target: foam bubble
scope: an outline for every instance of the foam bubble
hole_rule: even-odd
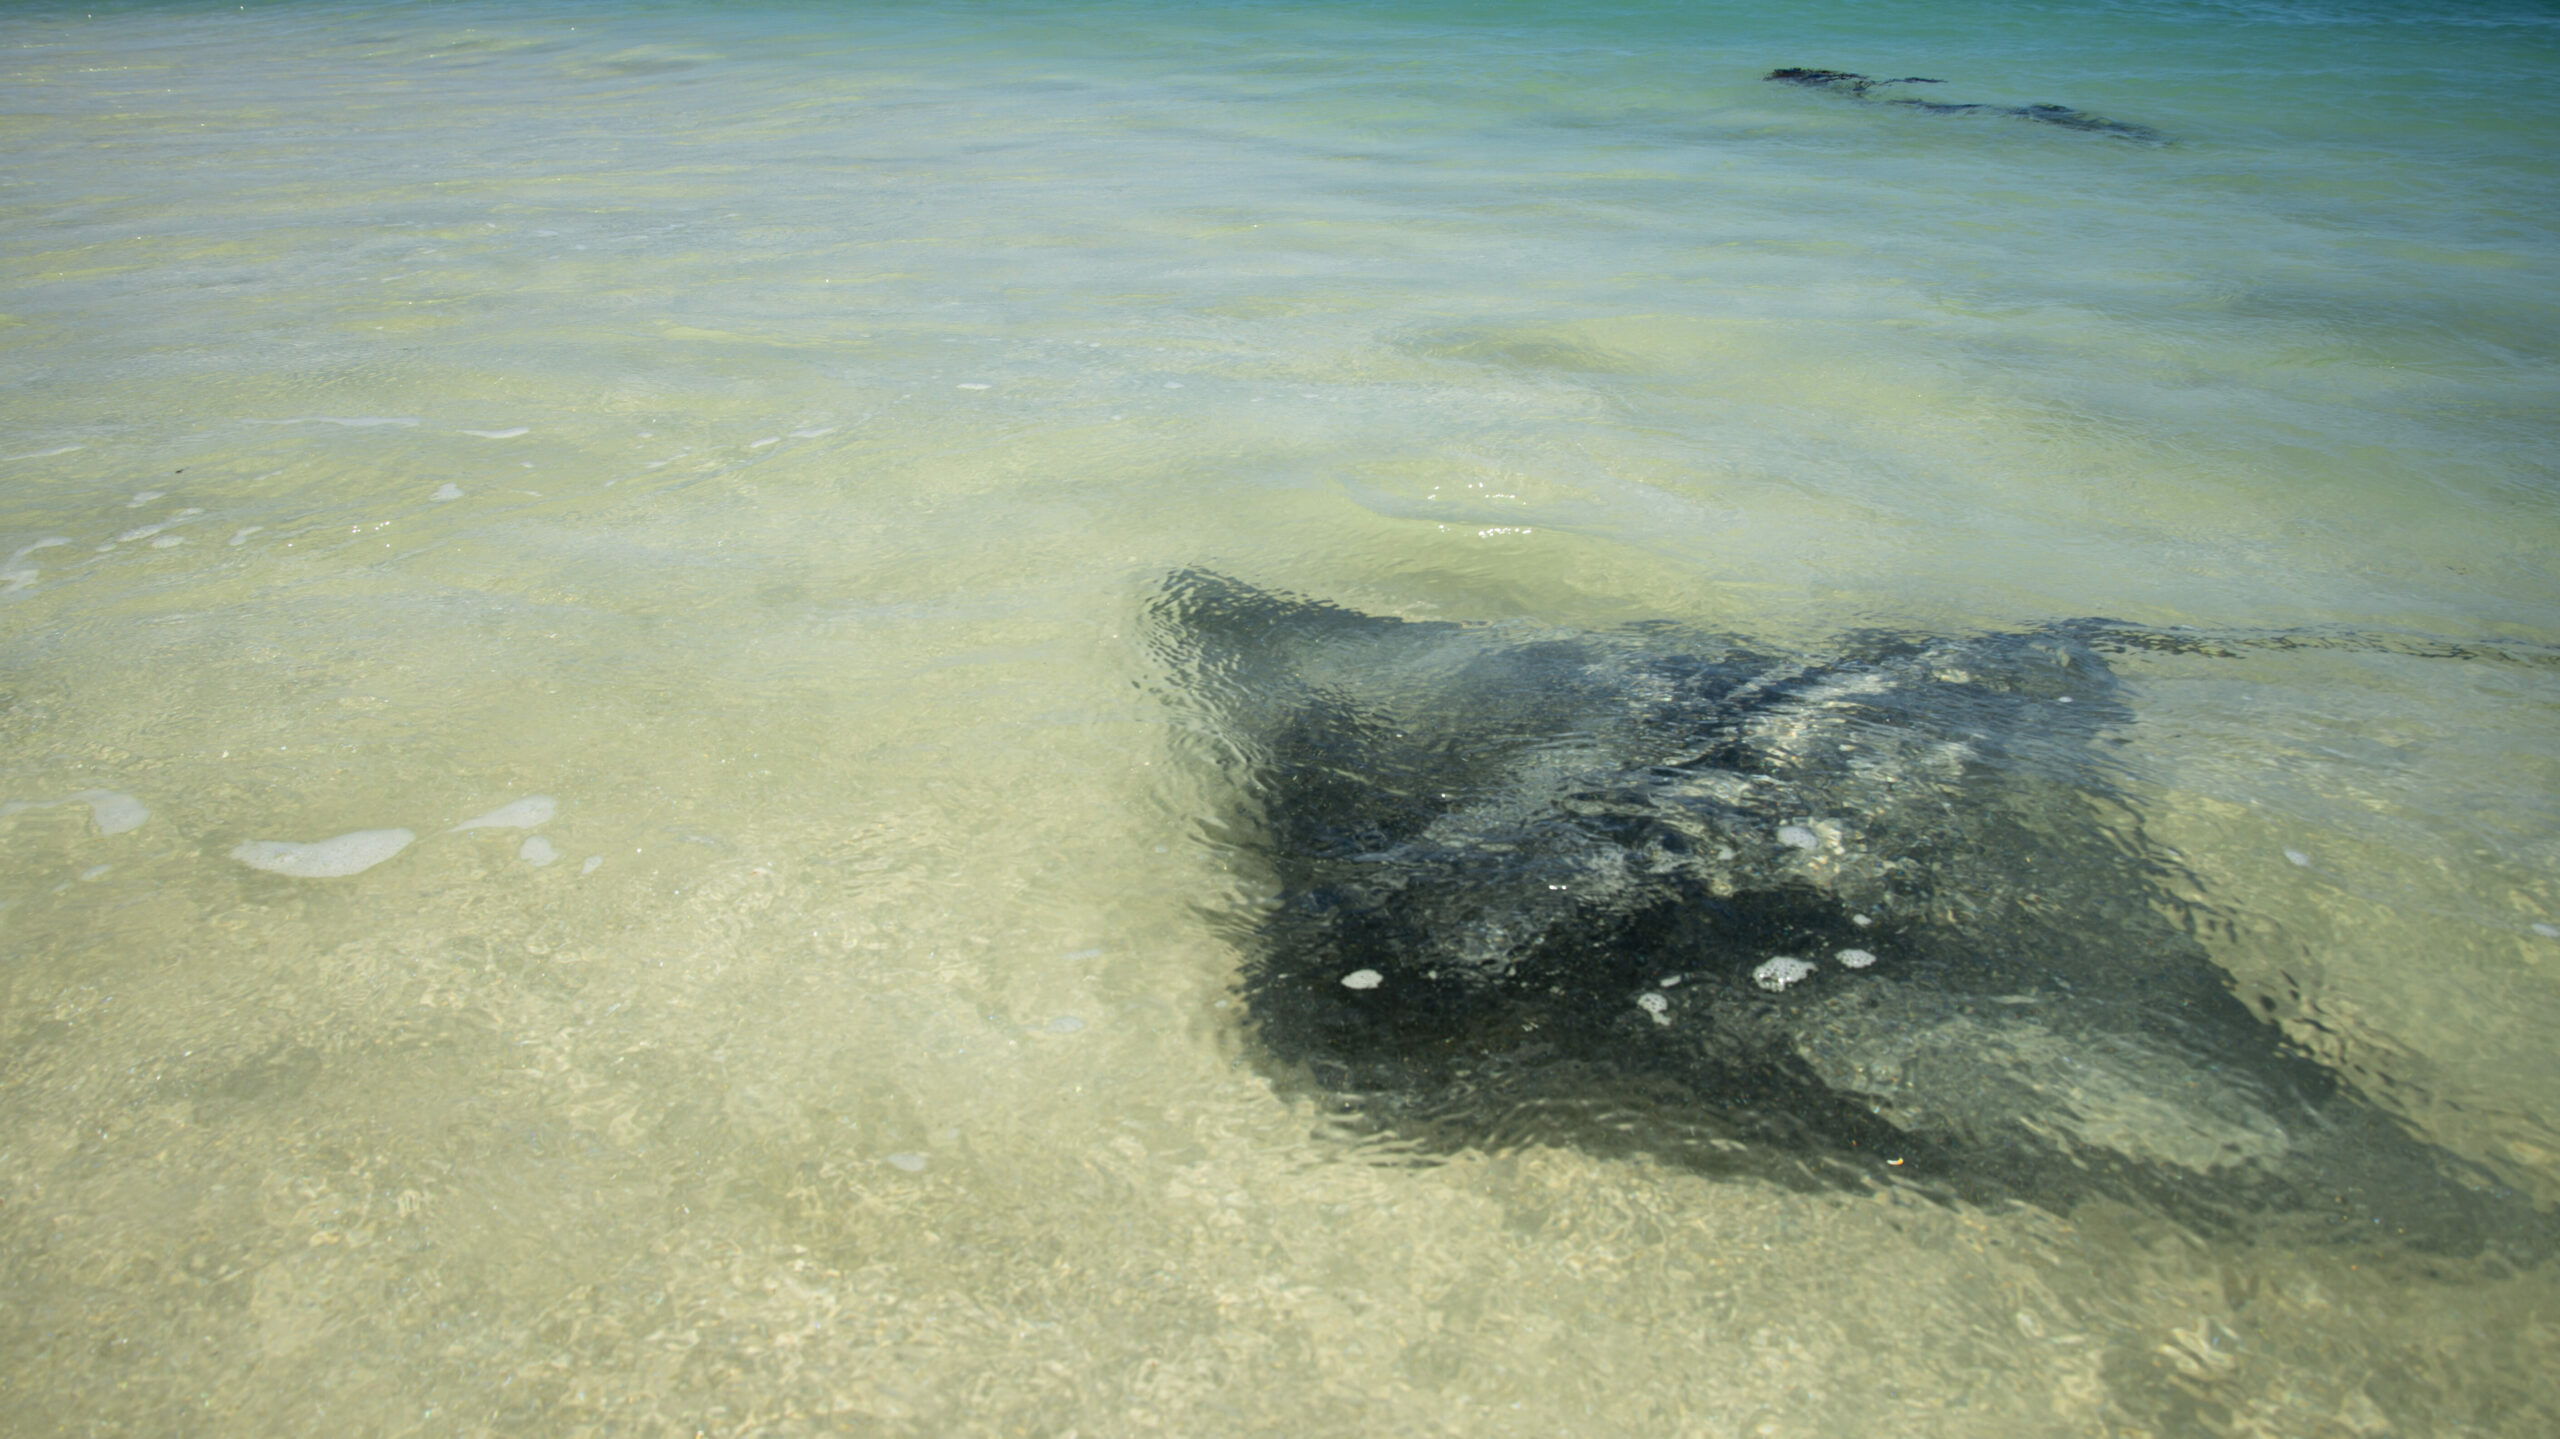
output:
[[[243,545],[249,538],[263,530],[264,526],[249,526],[239,530],[228,541],[229,545],[235,547]]]
[[[924,1155],[911,1152],[899,1152],[884,1156],[886,1162],[892,1166],[906,1172],[920,1172],[926,1168],[927,1161]]]
[[[361,830],[310,843],[254,839],[232,849],[230,857],[253,868],[298,878],[330,878],[354,875],[390,859],[414,841],[415,833],[406,829]]]
[[[599,868],[604,858],[600,855],[590,855],[581,865],[581,875],[591,874]]]
[[[488,828],[533,828],[548,822],[557,814],[557,802],[550,796],[537,794],[522,798],[455,825],[454,832]]]
[[[1875,964],[1877,958],[1873,953],[1862,949],[1852,948],[1839,951],[1835,956],[1838,962],[1851,969],[1862,969]]]
[[[2290,848],[2285,848],[2283,852],[2285,858],[2296,867],[2309,867],[2313,860],[2304,852]]]
[[[796,438],[811,439],[824,437],[836,433],[836,426],[826,426],[796,430],[790,432],[791,437]]]
[[[70,798],[90,805],[93,820],[102,835],[110,836],[127,832],[139,827],[148,819],[150,812],[139,800],[129,794],[103,791],[84,791]]]
[[[1812,828],[1801,825],[1790,824],[1780,826],[1776,833],[1777,840],[1783,845],[1812,852],[1820,847],[1820,838]]]
[[[2531,930],[2536,934],[2543,937],[2553,939],[2560,939],[2560,927],[2549,923],[2541,922],[2535,922],[2530,925]]]
[[[439,487],[431,496],[431,500],[438,502],[447,502],[463,498],[465,493],[458,485],[448,482]]]
[[[1672,1022],[1669,1012],[1670,1005],[1667,996],[1657,991],[1648,991],[1637,996],[1635,1003],[1649,1015],[1655,1024],[1667,1026]]]
[[[537,867],[547,866],[560,858],[560,852],[546,837],[536,835],[527,838],[520,847],[518,857]]]
[[[1383,975],[1374,969],[1363,968],[1343,976],[1340,982],[1343,987],[1357,991],[1363,991],[1378,988],[1383,982]]]
[[[461,433],[475,437],[493,440],[504,440],[522,436],[530,432],[528,427],[519,427],[500,430],[465,430]]]
[[[171,534],[160,536],[152,541],[152,547],[166,549],[185,543],[187,537],[183,535]]]
[[[1787,956],[1777,956],[1766,961],[1753,970],[1751,977],[1757,986],[1771,992],[1781,991],[1812,976],[1816,971],[1816,965],[1803,959]]]
[[[127,503],[126,508],[138,508],[165,496],[166,492],[159,490],[147,490],[134,494]]]

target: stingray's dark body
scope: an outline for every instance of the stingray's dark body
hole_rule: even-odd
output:
[[[1964,637],[1854,634],[1814,661],[1668,626],[1566,634],[1380,617],[1187,572],[1156,603],[1157,641],[1235,782],[1222,836],[1273,897],[1236,921],[1252,1034],[1274,1073],[1326,1096],[1361,1122],[1430,1148],[1543,1140],[1654,1154],[1695,1167],[1805,1184],[1905,1182],[1937,1193],[2068,1207],[2101,1192],[2210,1224],[2275,1211],[2445,1247],[2539,1247],[2547,1226],[2526,1206],[2368,1105],[2236,998],[2171,896],[2173,871],[2108,780],[2103,747],[2130,719],[2097,622]]]
[[[1764,79],[1942,114],[1976,113],[2005,116],[2147,144],[2166,144],[2166,137],[2148,126],[2114,120],[2071,107],[2048,103],[2011,106],[1972,102],[1945,102],[1911,94],[1879,95],[1875,93],[1888,87],[1944,84],[1944,80],[1922,77],[1877,78],[1836,70],[1790,67],[1771,71]]]

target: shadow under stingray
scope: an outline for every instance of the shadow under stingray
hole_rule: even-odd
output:
[[[2171,889],[2174,861],[2145,838],[2101,751],[2132,715],[2105,653],[2179,643],[2098,620],[1971,636],[1853,633],[1814,659],[1665,625],[1563,633],[1385,617],[1185,571],[1152,603],[1151,632],[1231,796],[1214,833],[1272,897],[1225,919],[1244,956],[1241,985],[1256,1054],[1281,1083],[1321,1095],[1343,1118],[1424,1151],[1558,1142],[1805,1187],[1903,1185],[1941,1199],[2031,1203],[2061,1212],[2100,1194],[2212,1231],[2270,1224],[2532,1261],[2551,1251],[2554,1220],[2484,1170],[2423,1141],[2238,1000]]]
[[[1897,105],[1937,114],[1977,113],[2017,118],[2137,143],[2158,145],[2169,143],[2167,137],[2151,127],[2112,119],[2064,105],[2041,103],[2017,106],[1941,101],[1904,93],[1885,97],[1874,93],[1887,87],[1945,84],[1944,80],[1922,77],[1877,78],[1835,70],[1789,67],[1770,71],[1763,79],[1844,94],[1858,100]]]

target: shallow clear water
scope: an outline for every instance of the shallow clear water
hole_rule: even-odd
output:
[[[1967,1211],[1884,1195],[1812,1197],[1557,1149],[1382,1164],[1261,1076],[1235,1016],[1215,778],[1187,765],[1140,617],[1165,575],[1194,564],[1388,613],[1585,626],[1665,618],[1807,647],[1853,627],[1986,628],[2103,613],[2141,624],[2452,639],[2131,660],[2126,785],[2187,862],[2236,985],[2427,1136],[2546,1202],[2560,1201],[2560,607],[2554,600],[2560,26],[2543,6],[2163,4],[1445,7],[310,4],[12,9],[0,23],[0,701],[0,1383],[22,1432],[2536,1434],[2559,1426],[2560,1267],[2213,1240],[2128,1209]],[[1946,78],[1945,99],[2066,103],[2164,131],[2160,147],[1985,115],[1932,115],[1763,83],[1780,64]],[[339,878],[263,872],[234,850],[394,828],[415,842]],[[453,827],[535,794],[530,826]]]

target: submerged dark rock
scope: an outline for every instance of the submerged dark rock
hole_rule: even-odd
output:
[[[2403,1236],[2424,1248],[2542,1253],[2551,1223],[2482,1170],[2423,1142],[2243,1004],[2197,937],[2198,916],[2175,898],[2176,861],[2146,838],[2104,755],[2132,712],[2105,654],[2156,643],[2097,620],[1973,636],[1854,633],[1814,658],[1666,625],[1560,633],[1376,616],[1193,572],[1174,576],[1152,611],[1157,648],[1200,713],[1205,756],[1229,781],[1217,835],[1270,898],[1231,919],[1253,1039],[1267,1070],[1362,1125],[1423,1149],[1562,1142],[1805,1186],[1903,1184],[1943,1197],[2067,1207],[2101,1194],[2207,1226],[2281,1215],[2334,1231]]]
[[[1879,79],[1850,72],[1790,67],[1773,70],[1763,79],[1846,94],[1854,98],[1949,114],[1975,112],[2008,116],[2140,143],[2163,144],[2167,137],[2150,127],[2111,119],[2066,106],[2046,103],[2017,106],[1947,102],[1910,95],[1879,96],[1873,93],[1886,87],[1945,84],[1941,79],[1914,77]]]

